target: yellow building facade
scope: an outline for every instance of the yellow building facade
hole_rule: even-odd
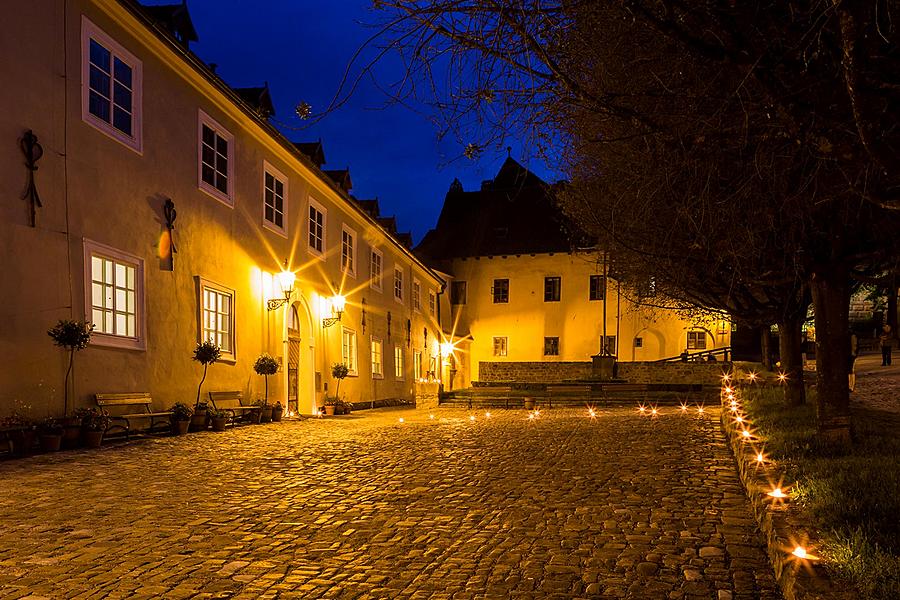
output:
[[[278,375],[269,378],[269,397],[308,415],[335,389],[330,366],[345,361],[352,371],[339,390],[351,403],[390,398],[413,399],[415,379],[425,377],[436,350],[442,278],[414,256],[397,235],[266,121],[265,114],[222,81],[187,49],[187,41],[130,0],[35,0],[7,12],[0,50],[11,59],[0,64],[0,135],[10,143],[0,145],[3,202],[0,206],[0,306],[3,314],[0,329],[0,414],[23,408],[34,417],[61,414],[66,356],[45,333],[59,319],[87,319],[97,326],[89,347],[76,355],[73,406],[90,406],[94,393],[151,392],[156,408],[195,400],[201,369],[190,357],[198,341],[211,338],[223,348],[223,359],[211,366],[204,390],[241,390],[249,400],[262,396],[263,379],[251,370],[255,358],[266,351],[282,363]],[[30,174],[22,147],[30,130],[43,152]],[[287,270],[297,277],[287,301],[271,310],[268,301],[284,299],[278,276]],[[40,198],[32,223],[32,197],[24,194],[31,173]],[[334,299],[346,298],[346,305],[338,316]]]

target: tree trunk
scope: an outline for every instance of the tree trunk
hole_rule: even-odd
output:
[[[785,400],[789,405],[798,406],[805,403],[805,389],[803,377],[802,332],[803,318],[788,318],[779,324],[779,346],[782,371],[786,376],[785,385]]]
[[[69,383],[70,375],[73,369],[74,361],[74,356],[75,350],[70,348],[69,362],[65,377],[64,402],[64,415],[67,416],[69,415]]]
[[[849,272],[846,265],[837,264],[817,271],[812,275],[811,286],[815,314],[817,379],[817,428],[820,439],[828,445],[846,446],[850,444],[850,420],[848,378],[848,360],[850,349],[849,326]]]
[[[771,358],[772,354],[771,349],[772,342],[769,326],[762,326],[760,329],[761,362],[766,370],[771,371],[772,369],[772,363]]]
[[[207,373],[208,365],[204,363],[203,375],[201,381],[198,386],[197,398],[195,404],[195,410],[199,406],[201,394],[202,386],[205,380]]]
[[[896,281],[892,281],[887,292],[887,310],[886,323],[890,325],[892,334],[896,337],[898,336],[898,294],[897,283]]]

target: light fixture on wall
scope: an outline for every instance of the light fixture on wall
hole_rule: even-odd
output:
[[[338,294],[331,297],[329,301],[331,308],[331,312],[332,316],[330,317],[323,318],[322,323],[323,327],[327,328],[341,321],[342,315],[345,308],[346,300],[344,296]]]
[[[283,294],[283,298],[276,298],[267,300],[267,306],[268,310],[275,310],[289,302],[292,295],[296,277],[294,272],[289,270],[287,266],[287,260],[285,260],[283,271],[274,277]]]

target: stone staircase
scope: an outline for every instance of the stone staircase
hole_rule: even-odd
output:
[[[566,382],[549,384],[519,383],[489,384],[441,393],[440,406],[463,408],[522,408],[526,398],[532,398],[539,407],[630,406],[638,404],[677,406],[682,403],[694,404],[699,403],[712,404],[719,401],[719,387],[696,384],[632,384],[625,382]]]

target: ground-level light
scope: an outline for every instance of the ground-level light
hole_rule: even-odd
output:
[[[405,419],[402,417],[401,416],[398,420],[401,424],[405,422]]]
[[[788,496],[784,492],[780,487],[777,487],[771,491],[766,494],[770,496],[770,497],[777,498],[784,498]]]

